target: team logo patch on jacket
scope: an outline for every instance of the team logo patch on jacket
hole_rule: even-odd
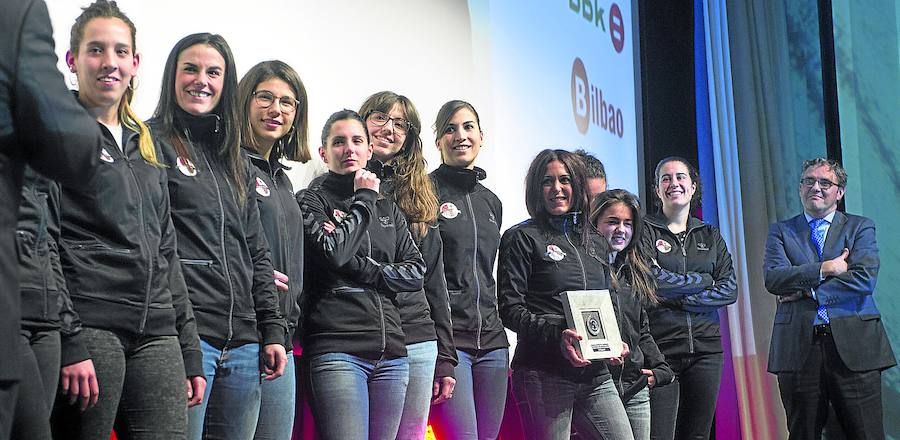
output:
[[[669,253],[672,249],[672,245],[666,241],[662,239],[658,239],[655,244],[658,251],[662,253]]]
[[[189,159],[180,156],[176,158],[177,167],[182,174],[186,176],[191,177],[196,176],[197,170],[194,164]]]
[[[547,246],[545,255],[554,261],[560,261],[564,259],[566,255],[558,246],[551,244]]]
[[[700,251],[708,251],[710,250],[709,246],[705,243],[701,242],[698,242],[697,245],[697,250]]]
[[[100,159],[108,163],[113,163],[114,159],[105,148],[102,148],[100,154]]]
[[[335,221],[339,223],[342,222],[347,215],[345,212],[338,209],[334,209],[333,212],[333,217]]]
[[[270,188],[268,186],[260,177],[256,177],[256,192],[260,195],[264,197],[269,197],[271,194]]]
[[[440,213],[443,217],[448,219],[452,219],[458,216],[460,212],[456,205],[450,202],[445,202],[440,207]]]
[[[382,227],[393,227],[394,225],[390,216],[384,215],[386,216],[379,216],[379,221]]]

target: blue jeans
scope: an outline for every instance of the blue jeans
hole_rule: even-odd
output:
[[[459,362],[455,369],[456,381],[453,398],[432,408],[432,423],[438,437],[464,440],[475,439],[496,439],[499,434],[505,408],[508,383],[508,364],[509,352],[506,347],[492,350],[473,353],[457,350]]]
[[[635,440],[650,440],[651,419],[650,406],[649,388],[645,387],[633,396],[626,402],[624,402],[625,409],[630,423]]]
[[[254,440],[290,440],[292,435],[296,400],[295,392],[296,386],[295,361],[292,352],[288,350],[287,355],[288,362],[285,367],[284,375],[272,381],[263,381],[261,385],[261,403]]]
[[[691,356],[667,358],[668,363],[676,374],[677,380],[671,384],[653,388],[650,394],[651,404],[651,438],[655,440],[690,439],[708,439],[714,418],[723,364],[723,353],[715,353]]]
[[[599,385],[588,383],[578,383],[549,372],[534,370],[514,370],[512,377],[514,393],[522,420],[525,436],[530,439],[541,440],[561,440],[570,438],[573,423],[581,439],[602,439],[633,440],[632,430],[628,418],[614,382],[610,378]]]
[[[426,341],[407,345],[407,357],[409,365],[409,382],[406,393],[397,439],[404,440],[422,440],[425,436],[433,388],[435,367],[437,356],[437,341]]]
[[[210,439],[238,439],[245,440],[253,437],[256,427],[260,408],[261,390],[261,379],[259,345],[255,343],[219,350],[201,339],[200,343],[203,356],[203,369],[207,384],[203,402],[189,409],[188,414],[189,421],[188,440]]]
[[[307,377],[308,396],[320,439],[325,440],[365,439],[394,440],[397,434],[408,382],[409,366],[406,357],[387,359],[372,360],[344,353],[324,353],[307,357],[305,369]]]

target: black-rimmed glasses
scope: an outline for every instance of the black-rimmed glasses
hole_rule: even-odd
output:
[[[281,112],[288,114],[292,113],[296,110],[300,103],[300,101],[288,96],[277,97],[271,92],[263,90],[253,92],[256,104],[262,108],[269,108],[276,100],[279,103]]]
[[[838,184],[827,179],[818,179],[810,177],[807,177],[800,180],[801,184],[808,188],[812,188],[817,182],[822,190],[827,190],[834,186]]]
[[[403,118],[392,118],[388,115],[379,111],[373,111],[366,119],[378,126],[385,126],[388,122],[393,121],[393,127],[396,132],[405,133],[411,128],[411,123],[407,120]]]

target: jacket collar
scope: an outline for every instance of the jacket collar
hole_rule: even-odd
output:
[[[470,191],[473,191],[478,182],[486,178],[486,172],[477,166],[472,169],[452,167],[442,163],[435,171],[435,174],[451,185]]]
[[[201,115],[193,115],[176,106],[174,121],[177,128],[184,131],[187,136],[195,143],[210,140],[214,141],[213,145],[219,145],[225,132],[220,128],[221,119],[216,113],[209,113]]]
[[[662,212],[660,211],[647,215],[644,219],[644,221],[654,227],[668,231],[668,220]],[[688,220],[687,231],[708,225],[696,217],[690,216]]]
[[[324,189],[337,195],[342,198],[348,198],[354,194],[354,181],[355,173],[350,173],[343,175],[337,174],[332,171],[328,171],[324,176],[321,186]]]
[[[268,161],[261,155],[251,148],[247,146],[242,146],[242,148],[254,165],[267,171],[272,176],[276,175],[280,172],[282,172],[292,169],[279,160],[270,157]]]
[[[559,232],[567,232],[578,225],[579,216],[582,214],[579,210],[574,212],[569,212],[562,215],[549,217],[548,222],[551,228]]]

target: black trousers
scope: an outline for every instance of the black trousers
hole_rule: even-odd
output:
[[[650,392],[651,420],[651,440],[701,440],[709,438],[714,418],[724,359],[722,352],[689,356],[673,357],[667,360],[678,378],[671,384],[652,388]]]
[[[813,345],[800,371],[777,373],[782,401],[786,412],[790,439],[820,439],[828,416],[828,403],[832,405],[839,423],[849,438],[864,440],[873,439],[884,439],[881,388],[881,372],[877,370],[861,372],[850,371],[841,359],[831,335],[814,336]]]
[[[20,346],[23,362],[23,374],[16,402],[16,410],[11,439],[50,440],[50,414],[56,391],[60,365],[60,335],[57,330],[45,331],[34,331],[23,329],[20,335]]]

